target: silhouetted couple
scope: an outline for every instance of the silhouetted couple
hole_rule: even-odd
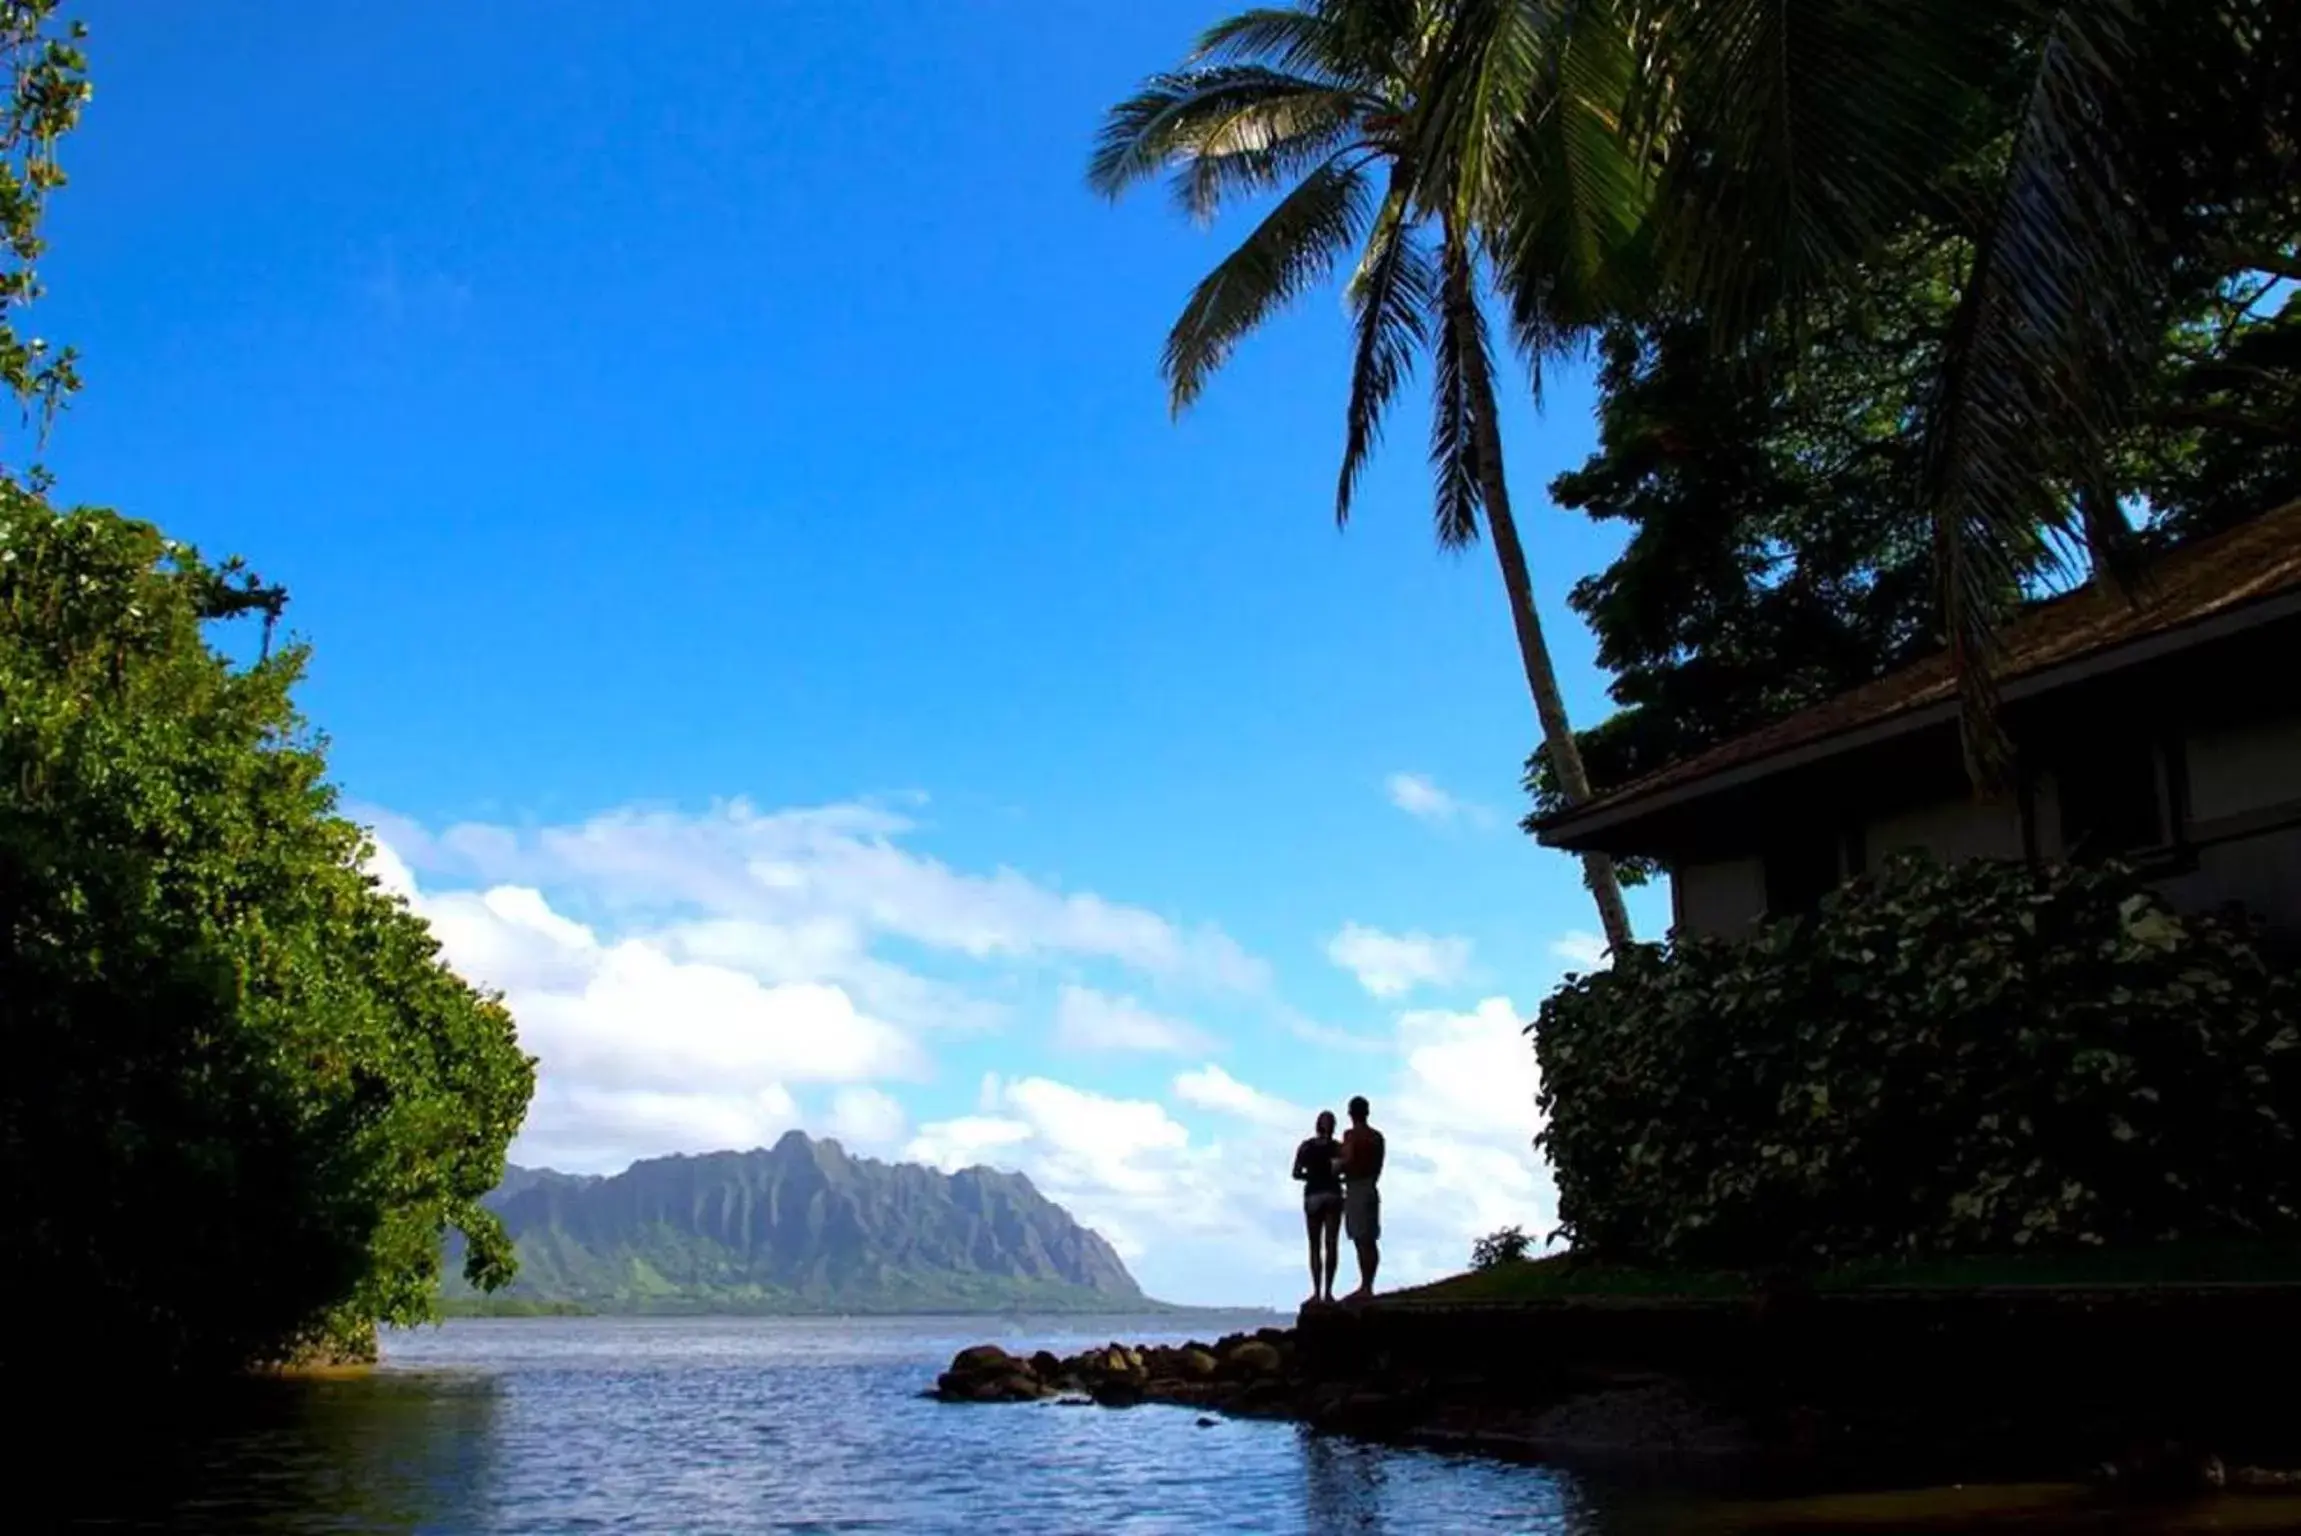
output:
[[[1308,1303],[1331,1302],[1338,1263],[1338,1235],[1345,1226],[1356,1251],[1361,1284],[1347,1299],[1354,1302],[1370,1299],[1379,1262],[1380,1206],[1378,1183],[1384,1166],[1385,1144],[1382,1134],[1370,1125],[1368,1100],[1353,1096],[1347,1107],[1352,1126],[1336,1141],[1334,1114],[1322,1110],[1317,1117],[1314,1136],[1299,1144],[1292,1177],[1304,1184],[1304,1208],[1313,1291]]]

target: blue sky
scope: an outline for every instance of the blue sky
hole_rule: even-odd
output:
[[[582,1167],[809,1128],[880,1154],[1017,1165],[1120,1240],[1147,1286],[1183,1300],[1277,1301],[1300,1293],[1283,1157],[1303,1113],[1363,1089],[1400,1143],[1391,1203],[1401,1277],[1459,1262],[1472,1235],[1507,1218],[1546,1223],[1521,1020],[1596,926],[1572,865],[1516,835],[1518,766],[1535,732],[1489,551],[1434,550],[1418,403],[1401,411],[1347,534],[1330,522],[1345,348],[1339,295],[1319,294],[1248,345],[1185,421],[1170,422],[1154,363],[1187,286],[1241,230],[1193,230],[1154,191],[1113,209],[1080,176],[1099,111],[1214,16],[1203,0],[1061,8],[871,0],[771,7],[714,0],[648,13],[600,4],[172,7],[88,4],[96,95],[53,212],[38,331],[81,348],[87,385],[48,449],[64,497],[119,507],[287,584],[292,629],[316,648],[305,698],[346,791],[465,971],[508,992],[546,1084],[516,1156]],[[1579,720],[1600,718],[1603,682],[1564,590],[1609,558],[1616,536],[1548,505],[1542,487],[1591,449],[1587,380],[1567,374],[1507,424],[1538,591]]]

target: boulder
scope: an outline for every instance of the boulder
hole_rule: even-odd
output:
[[[1215,1376],[1219,1369],[1219,1363],[1211,1352],[1199,1346],[1193,1345],[1176,1352],[1176,1365],[1175,1374],[1189,1380],[1208,1380]]]
[[[954,1358],[951,1368],[952,1373],[964,1376],[1005,1375],[1016,1369],[1018,1362],[1001,1347],[991,1344],[982,1344],[961,1350]]]
[[[1093,1390],[1094,1401],[1105,1407],[1131,1407],[1144,1401],[1145,1393],[1143,1386],[1124,1376],[1115,1376],[1097,1383]]]
[[[1052,1352],[1042,1349],[1032,1355],[1029,1363],[1032,1372],[1042,1383],[1053,1384],[1063,1373],[1063,1364]]]
[[[1242,1342],[1231,1348],[1223,1358],[1223,1363],[1231,1374],[1250,1379],[1273,1377],[1283,1373],[1285,1361],[1279,1350],[1268,1342],[1257,1339]]]

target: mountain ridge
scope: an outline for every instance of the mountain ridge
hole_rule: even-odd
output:
[[[977,1165],[948,1174],[924,1166],[856,1156],[835,1140],[791,1131],[770,1147],[640,1159],[616,1175],[585,1175],[512,1165],[485,1203],[502,1218],[519,1248],[520,1274],[511,1287],[484,1303],[461,1281],[458,1245],[450,1246],[447,1297],[450,1306],[575,1306],[606,1312],[848,1313],[1143,1310],[1153,1308],[1109,1242],[1039,1191],[1025,1175]]]

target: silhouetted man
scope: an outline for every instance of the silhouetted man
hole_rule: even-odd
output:
[[[1334,1137],[1336,1121],[1331,1111],[1321,1111],[1316,1118],[1314,1135],[1297,1146],[1292,1177],[1304,1183],[1304,1210],[1313,1290],[1307,1304],[1334,1301],[1333,1286],[1338,1266],[1338,1241],[1343,1218],[1344,1194],[1340,1169],[1341,1147]]]
[[[1345,1182],[1344,1225],[1355,1247],[1361,1280],[1349,1300],[1362,1301],[1371,1298],[1379,1262],[1380,1206],[1378,1183],[1384,1164],[1386,1148],[1382,1134],[1368,1123],[1370,1107],[1363,1095],[1351,1098],[1347,1107],[1351,1125],[1341,1138],[1342,1172]]]

